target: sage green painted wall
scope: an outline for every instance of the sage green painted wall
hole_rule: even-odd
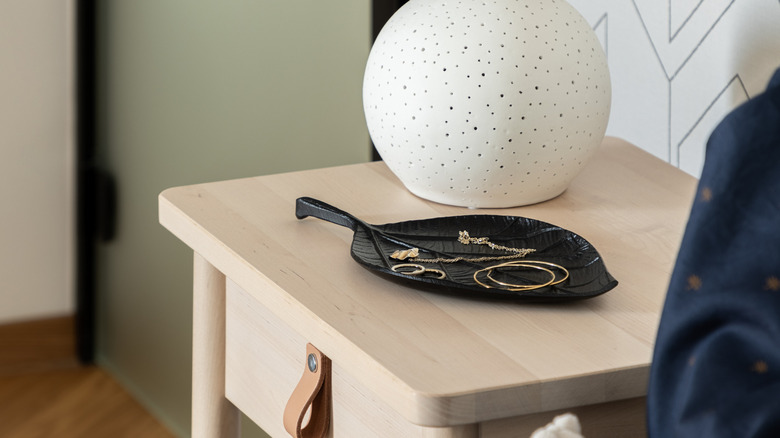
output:
[[[116,240],[101,245],[98,254],[98,360],[148,408],[179,436],[189,436],[190,420],[192,253],[157,223],[157,196],[164,188],[201,182],[368,161],[371,152],[362,112],[361,97],[362,76],[370,42],[369,1],[269,0],[106,0],[99,3],[99,103],[98,136],[101,161],[117,178],[119,215]],[[244,436],[263,436],[249,429]]]

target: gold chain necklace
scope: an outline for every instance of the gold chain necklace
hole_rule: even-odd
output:
[[[472,258],[466,257],[444,258],[419,258],[419,248],[411,248],[403,250],[398,250],[392,253],[390,257],[397,260],[408,260],[420,263],[454,263],[463,261],[472,262],[479,262],[508,260],[522,258],[531,253],[535,252],[535,249],[527,248],[515,248],[499,245],[489,241],[488,237],[470,237],[469,232],[464,230],[459,232],[458,242],[467,245],[471,244],[486,245],[492,249],[510,252],[515,254],[502,256],[489,256]]]

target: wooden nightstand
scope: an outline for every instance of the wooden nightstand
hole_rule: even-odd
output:
[[[236,436],[238,408],[274,437],[286,436],[282,423],[282,411],[304,368],[306,342],[311,342],[332,360],[332,435],[348,437],[523,437],[552,419],[557,412],[573,411],[579,415],[587,437],[644,435],[644,399],[652,350],[665,292],[696,185],[696,179],[621,140],[609,138],[562,196],[542,204],[503,210],[471,210],[431,203],[411,195],[381,162],[299,172],[173,188],[159,195],[160,222],[195,251],[193,386],[193,437]],[[374,275],[349,258],[352,231],[317,219],[297,220],[294,213],[295,199],[307,195],[335,205],[370,223],[386,223],[432,217],[468,214],[493,214],[525,216],[556,224],[582,235],[595,246],[620,284],[607,294],[588,300],[560,305],[467,300],[404,287]]]

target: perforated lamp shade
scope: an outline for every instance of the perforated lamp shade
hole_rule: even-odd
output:
[[[384,161],[413,194],[439,203],[479,208],[506,207],[542,202],[561,194],[583,167],[603,138],[609,114],[611,90],[606,58],[594,32],[578,12],[563,0],[511,0],[477,1],[410,0],[388,21],[376,40],[367,62],[363,87],[364,110],[371,138]]]

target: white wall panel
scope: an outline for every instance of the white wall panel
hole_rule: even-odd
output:
[[[706,141],[715,126],[735,107],[763,91],[771,75],[780,65],[780,2],[773,0],[752,1],[740,0],[627,0],[618,2],[603,0],[569,0],[585,17],[595,29],[607,51],[613,84],[613,107],[607,134],[622,137],[697,177],[703,165]]]
[[[25,0],[5,0],[0,3],[0,323],[4,323],[72,313],[74,309],[74,172],[73,121],[74,116],[73,75],[73,7],[71,1]]]

